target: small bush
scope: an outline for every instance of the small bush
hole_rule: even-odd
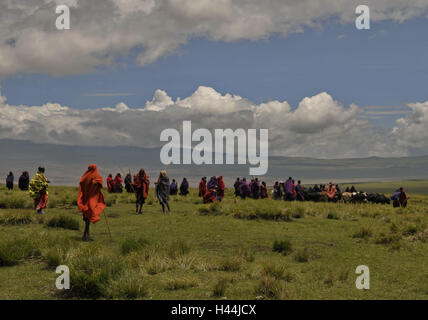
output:
[[[148,295],[149,291],[141,276],[136,275],[135,273],[127,272],[112,282],[109,286],[107,290],[107,297],[113,299],[135,299],[144,297]]]
[[[286,265],[275,263],[270,262],[263,265],[262,272],[263,275],[268,277],[272,277],[278,280],[283,280],[287,282],[292,281],[294,278],[293,272],[287,271]]]
[[[300,206],[295,208],[294,208],[291,215],[292,215],[292,217],[297,219],[302,218],[304,217],[305,213],[305,208]]]
[[[406,225],[402,233],[405,236],[415,235],[418,231],[418,229],[416,225],[412,224],[407,224],[409,225]]]
[[[88,247],[82,250],[68,262],[70,267],[70,280],[71,286],[70,290],[66,290],[65,294],[79,298],[96,298],[107,297],[109,296],[108,289],[109,284],[114,280],[118,278],[122,271],[124,266],[122,260],[113,257],[107,256],[97,251],[96,248]]]
[[[167,282],[165,289],[168,290],[183,290],[197,286],[196,285],[196,281],[192,279],[189,279],[183,278],[181,279],[172,279]]]
[[[147,240],[143,238],[127,237],[121,244],[120,249],[122,254],[127,254],[131,252],[140,250],[148,244],[148,240]]]
[[[296,252],[294,256],[294,260],[297,262],[301,262],[301,263],[310,261],[309,260],[309,254],[307,249],[306,248],[302,250],[301,249],[297,251]]]
[[[276,252],[282,253],[283,255],[287,255],[289,254],[293,251],[291,242],[288,240],[284,240],[278,241],[280,240],[275,240],[273,244],[273,251]]]
[[[337,213],[335,212],[330,212],[329,214],[328,212],[327,219],[338,220],[339,220],[339,217]]]
[[[41,252],[40,247],[37,240],[26,238],[19,238],[7,241],[0,242],[0,266],[10,266],[15,265],[19,263],[23,260],[40,257],[42,253]]]
[[[229,258],[225,258],[220,262],[219,269],[221,271],[236,272],[240,270],[242,262],[242,260],[237,257],[227,257]]]
[[[189,253],[191,251],[191,247],[187,242],[179,240],[172,242],[167,248],[167,250],[168,256],[174,259],[178,257],[182,256]]]
[[[34,221],[33,217],[29,214],[7,214],[0,216],[0,224],[5,225],[16,225],[29,224],[33,222]]]
[[[283,299],[287,297],[286,289],[285,284],[283,281],[275,279],[274,277],[269,276],[265,276],[260,279],[255,291],[256,293],[267,297],[273,299]]]
[[[366,239],[372,236],[372,230],[368,227],[363,226],[357,231],[353,234],[353,238],[359,238]]]
[[[72,230],[79,230],[80,226],[79,221],[69,216],[56,216],[58,217],[53,217],[48,220],[46,224],[48,227],[57,228],[62,228]]]
[[[216,297],[223,297],[225,294],[227,287],[229,281],[228,280],[224,278],[220,278],[216,283],[214,286],[213,291],[213,296]]]
[[[377,244],[383,244],[388,245],[390,244],[399,242],[401,239],[402,238],[400,234],[389,234],[381,233],[376,237],[375,242]]]

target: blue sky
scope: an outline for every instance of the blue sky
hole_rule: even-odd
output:
[[[151,99],[156,89],[163,89],[173,98],[190,96],[199,85],[209,86],[222,93],[238,94],[257,103],[270,100],[287,100],[294,109],[302,98],[326,91],[343,104],[355,103],[361,106],[397,106],[412,102],[428,101],[428,53],[428,19],[412,19],[400,24],[389,20],[371,24],[371,30],[357,30],[353,24],[329,24],[317,29],[305,29],[303,33],[293,34],[286,37],[276,36],[260,41],[217,42],[201,39],[193,39],[175,53],[144,67],[136,65],[134,53],[119,62],[112,68],[104,68],[85,74],[56,77],[40,74],[18,74],[1,80],[2,91],[10,104],[40,105],[47,102],[55,102],[75,108],[91,108],[113,106],[121,101],[132,107],[143,107],[146,101]],[[377,121],[388,127],[396,117],[392,116]],[[98,96],[102,93],[125,93],[118,96]]]

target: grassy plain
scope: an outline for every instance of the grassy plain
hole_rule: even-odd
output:
[[[63,187],[52,187],[45,215],[36,215],[32,209],[32,202],[27,192],[0,190],[0,299],[270,299],[428,299],[428,182],[413,182],[366,184],[357,186],[365,191],[393,191],[400,183],[412,196],[407,209],[395,209],[388,205],[328,203],[302,203],[267,200],[235,199],[230,189],[222,203],[204,205],[193,188],[187,197],[176,196],[171,199],[172,215],[163,215],[151,189],[142,215],[135,215],[134,194],[105,194],[108,205],[100,222],[90,227],[95,242],[80,242],[83,229],[83,222],[76,206],[77,188]],[[71,290],[58,291],[55,287],[56,267],[61,264],[68,265],[71,273]],[[370,269],[370,290],[358,290],[355,286],[356,277],[355,270],[358,265],[367,265]],[[105,216],[113,236],[110,241]]]

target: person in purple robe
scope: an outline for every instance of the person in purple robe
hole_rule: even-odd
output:
[[[180,186],[180,195],[182,195],[186,196],[189,192],[189,184],[186,178],[183,178],[183,180]]]
[[[246,178],[243,178],[241,182],[240,189],[240,196],[243,200],[244,199],[251,196],[251,190],[246,180]]]
[[[170,195],[177,195],[178,191],[178,187],[176,182],[175,179],[172,179],[172,183],[170,185]]]
[[[285,196],[285,200],[293,201],[295,200],[294,191],[294,185],[292,177],[288,177],[290,178],[285,182],[284,187]]]

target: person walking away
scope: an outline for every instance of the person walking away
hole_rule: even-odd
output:
[[[100,220],[100,216],[106,206],[103,194],[101,190],[103,186],[103,178],[101,177],[95,164],[90,164],[86,172],[82,176],[80,180],[77,201],[79,211],[82,213],[85,224],[85,227],[82,239],[84,241],[93,241],[90,235],[90,223],[96,223]]]
[[[30,182],[29,187],[29,193],[31,198],[34,199],[34,207],[38,214],[44,214],[43,209],[46,208],[48,197],[48,186],[49,182],[44,175],[45,169],[44,167],[39,167],[37,173]]]

